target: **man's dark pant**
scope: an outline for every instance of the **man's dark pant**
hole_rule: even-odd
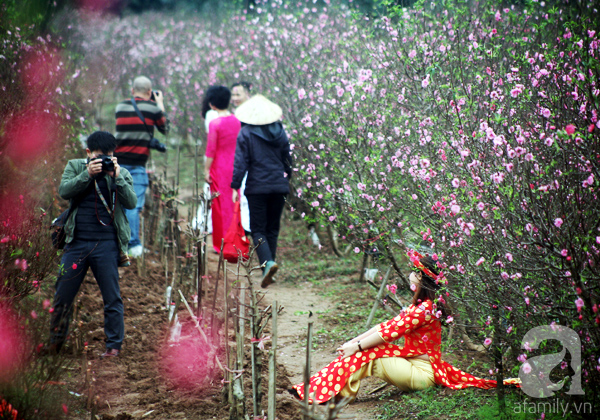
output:
[[[120,293],[118,267],[119,255],[119,249],[116,241],[88,241],[74,240],[65,246],[65,251],[62,257],[59,275],[56,285],[51,323],[51,343],[56,344],[59,350],[67,337],[70,319],[73,309],[73,302],[89,268],[91,268],[102,295],[104,303],[104,328],[107,339],[106,348],[120,350],[124,336],[124,309]]]
[[[250,224],[254,245],[258,245],[262,239],[262,244],[257,248],[256,253],[261,264],[267,261],[274,261],[276,257],[277,243],[280,226],[280,220],[285,201],[285,194],[257,194],[255,195],[247,195],[250,217]]]

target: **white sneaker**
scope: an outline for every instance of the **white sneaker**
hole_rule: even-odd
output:
[[[139,245],[129,248],[128,253],[131,258],[137,258],[141,257],[142,253],[143,253],[143,249],[142,245]]]

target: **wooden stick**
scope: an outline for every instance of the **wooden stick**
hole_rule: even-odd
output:
[[[244,309],[244,305],[240,303],[238,310],[238,333],[239,343],[237,349],[237,353],[238,365],[236,369],[243,369],[243,339],[245,335],[245,326]],[[240,288],[239,302],[242,303],[245,301],[245,288]]]
[[[245,409],[245,400],[243,382],[243,375],[239,374],[235,380],[233,385],[234,405],[234,414],[233,419],[242,419],[246,416]],[[236,334],[237,353],[236,356],[236,370],[243,370],[243,351],[244,329],[244,320],[243,316],[244,306],[239,304],[239,311],[238,326]],[[240,302],[245,302],[245,288],[240,288]]]
[[[268,395],[268,399],[267,420],[275,420],[276,410],[276,363],[277,341],[277,301],[274,301],[272,305],[272,346],[269,355],[269,372]]]
[[[197,246],[199,251],[198,253],[197,274],[196,281],[197,279],[197,297],[198,295],[197,302],[197,315],[198,319],[200,316],[202,296],[203,284],[203,274],[202,274],[204,270],[203,265],[203,259],[200,252],[201,246],[201,242],[197,242]]]
[[[386,284],[392,268],[392,266],[390,266],[387,271],[383,279],[378,293],[374,302],[373,307],[369,316],[366,324],[365,329],[368,329],[372,322],[376,311],[379,305],[379,302],[384,293]]]
[[[176,181],[176,190],[177,192],[179,187],[180,181],[180,170],[181,150],[181,140],[179,140],[177,146],[177,162]]]
[[[231,362],[229,342],[229,311],[228,298],[229,288],[227,280],[227,271],[226,269],[227,261],[224,261],[224,292],[225,330],[224,337],[225,341],[226,359],[226,364],[229,370],[232,368]],[[225,380],[227,383],[227,387],[228,401],[231,405],[233,401],[231,375],[227,370],[225,373]]]
[[[144,278],[146,273],[145,266],[145,254],[144,250],[146,245],[145,240],[144,224],[145,220],[141,213],[139,216],[139,234],[141,237],[142,253],[140,257],[138,265],[137,265],[139,277]]]
[[[210,345],[207,338],[198,321],[187,301],[184,296],[182,292],[178,288],[178,291],[191,317],[194,322],[196,327],[199,331],[206,344]]]
[[[304,372],[304,405],[305,413],[303,416],[303,420],[310,420],[309,409],[309,386],[311,363],[311,358],[312,336],[312,331],[313,321],[309,321],[308,325],[307,336],[306,359],[305,367]],[[316,401],[313,402],[316,403]]]
[[[218,292],[220,272],[220,270],[224,260],[223,258],[224,238],[222,238],[222,243],[221,245],[219,259],[217,271],[215,283],[215,288],[213,296],[213,300],[211,312],[211,319],[210,323],[211,333],[211,337],[215,337],[214,330],[215,332],[214,323],[214,315],[216,308],[216,300]]]
[[[257,370],[258,370],[256,364],[257,360],[256,353],[256,343],[251,341],[251,368],[252,390],[253,414],[254,418],[258,417],[259,413],[258,391]],[[254,338],[255,322],[255,317],[253,314],[250,318],[250,323],[251,337]]]

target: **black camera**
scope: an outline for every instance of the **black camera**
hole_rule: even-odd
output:
[[[156,95],[158,91],[154,90],[153,91],[152,89],[150,98],[152,101],[156,101]]]
[[[150,141],[148,147],[152,149],[159,151],[157,152],[165,153],[167,149],[165,144],[162,143],[157,139],[153,137]]]
[[[115,166],[111,156],[104,155],[100,155],[96,157],[98,158],[96,159],[101,159],[102,169],[105,172],[112,172],[115,170]]]

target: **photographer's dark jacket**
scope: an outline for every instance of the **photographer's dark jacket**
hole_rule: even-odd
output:
[[[75,159],[69,161],[64,171],[59,189],[59,195],[64,199],[71,200],[71,205],[76,204],[65,223],[66,243],[71,243],[78,236],[87,239],[94,234],[92,229],[81,229],[76,232],[76,225],[78,218],[79,203],[86,210],[85,203],[81,204],[88,193],[94,189],[94,183],[87,170],[87,159]],[[114,179],[117,187],[116,194],[115,217],[111,224],[97,233],[96,240],[104,240],[112,232],[116,233],[116,237],[121,253],[127,253],[130,236],[130,229],[128,221],[125,215],[124,209],[135,209],[137,202],[137,197],[133,189],[133,180],[128,170],[121,167],[119,176]],[[99,198],[96,204],[99,216],[105,223],[109,222],[108,213]],[[112,186],[113,178],[105,176],[105,185],[100,189],[107,193]],[[107,202],[112,209],[109,193]]]
[[[132,104],[131,98],[118,104],[116,108],[116,131],[117,147],[114,153],[121,165],[140,166],[145,166],[150,153],[149,143],[154,134],[154,126],[163,134],[167,134],[169,130],[170,124],[166,116],[156,104],[154,101],[144,99],[136,97],[136,103],[140,111],[145,118],[146,126],[138,116]]]
[[[292,172],[292,159],[290,155],[290,146],[287,135],[280,121],[278,121],[267,125],[255,125],[243,124],[238,135],[235,154],[233,177],[231,185],[231,189],[239,189],[246,171],[248,173],[245,190],[245,195],[265,194],[289,194],[289,182]]]

